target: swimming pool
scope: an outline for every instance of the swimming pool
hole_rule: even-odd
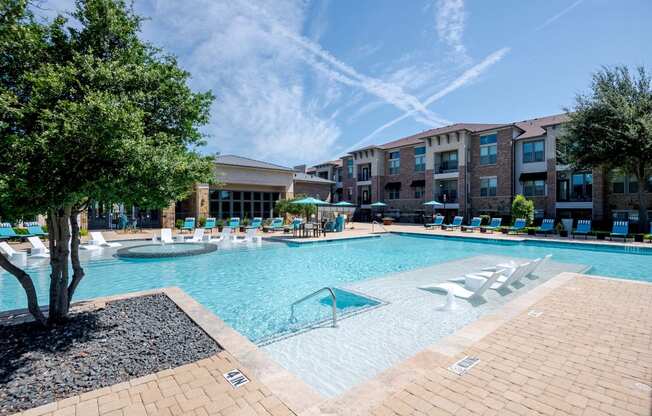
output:
[[[86,277],[76,292],[76,300],[169,286],[178,286],[241,333],[256,342],[328,317],[331,309],[324,296],[316,297],[297,308],[297,324],[290,321],[290,305],[296,300],[324,286],[336,286],[481,254],[489,254],[532,259],[552,252],[555,262],[592,265],[592,274],[652,282],[650,270],[652,250],[641,249],[632,252],[620,247],[583,246],[533,241],[522,243],[511,241],[486,241],[476,239],[392,234],[380,237],[332,242],[323,242],[298,246],[281,243],[264,243],[262,247],[222,250],[198,256],[163,260],[129,260],[113,258],[87,261],[85,265]],[[12,276],[2,272],[0,276],[0,311],[25,307],[24,292]],[[49,269],[46,263],[39,267],[30,267],[28,271],[34,278],[40,301],[46,303],[49,283]],[[343,312],[371,303],[354,301],[342,306]]]

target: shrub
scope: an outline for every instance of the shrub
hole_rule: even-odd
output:
[[[534,205],[533,201],[527,199],[522,195],[518,194],[514,199],[512,205],[512,216],[514,219],[519,218],[525,218],[527,225],[532,225],[534,218]]]
[[[180,229],[182,228],[184,222],[185,221],[181,219],[177,219],[175,222],[175,228]]]
[[[480,215],[481,221],[481,225],[486,225],[490,224],[491,218],[489,215]]]
[[[206,223],[206,217],[200,216],[202,217],[199,217],[197,226],[200,228],[204,227]]]
[[[241,225],[246,227],[247,226],[251,223],[250,222],[249,218],[246,217],[242,220]]]
[[[88,236],[89,233],[88,229],[82,228],[80,228],[80,236]]]

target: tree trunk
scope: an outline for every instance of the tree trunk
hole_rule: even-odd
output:
[[[80,262],[79,257],[80,233],[79,223],[77,217],[79,213],[79,210],[75,210],[70,214],[71,233],[72,231],[71,242],[71,261],[73,269],[73,275],[72,280],[68,288],[68,299],[69,307],[76,289],[79,283],[85,274]]]
[[[645,170],[642,168],[637,172],[638,190],[639,215],[638,228],[638,233],[645,233],[647,225],[648,220],[647,213],[647,204],[645,192],[646,184]]]
[[[38,322],[44,325],[46,324],[46,320],[38,304],[38,300],[33,282],[30,276],[23,270],[11,263],[4,255],[0,254],[0,266],[16,277],[23,288],[26,294],[29,311],[35,319]]]
[[[68,289],[69,271],[69,263],[70,225],[71,206],[65,206],[55,210],[50,210],[48,217],[48,228],[50,243],[50,259],[51,269],[50,296],[48,321],[51,325],[61,323],[66,320],[69,307]]]

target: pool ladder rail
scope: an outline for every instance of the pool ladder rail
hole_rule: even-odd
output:
[[[383,230],[386,234],[388,232],[386,228],[380,223],[379,222],[374,220],[373,222],[372,220],[372,235],[375,231],[374,230],[374,226],[376,226],[376,225],[383,229]]]
[[[296,319],[294,315],[295,311],[295,306],[313,297],[322,292],[327,291],[329,292],[332,302],[332,327],[335,328],[337,327],[337,309],[336,296],[333,288],[329,287],[324,287],[298,300],[291,304],[291,311],[290,322],[296,322]]]

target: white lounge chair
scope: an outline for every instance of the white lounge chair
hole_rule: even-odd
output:
[[[91,238],[91,243],[88,244],[98,246],[105,247],[118,247],[123,246],[119,243],[115,242],[107,242],[101,232],[90,232]]]
[[[174,241],[172,237],[172,230],[169,228],[162,228],[160,233],[160,237],[161,243],[168,244],[172,244],[175,242]]]
[[[525,277],[529,276],[549,261],[553,254],[548,254],[541,258],[537,258],[531,262],[531,269],[525,274],[521,277]],[[517,267],[521,264],[515,262],[511,259],[509,262],[496,265],[496,266],[487,267],[482,269],[485,272],[490,272],[494,271],[498,269],[512,269]],[[485,275],[482,273],[475,273],[478,274]],[[522,264],[526,263],[521,263]]]
[[[454,296],[466,299],[482,298],[482,295],[494,284],[501,273],[502,269],[493,273],[493,275],[488,279],[486,279],[478,285],[472,284],[473,279],[465,279],[464,287],[459,284],[451,282],[447,282],[430,285],[419,287],[420,289],[430,291],[439,291],[447,293],[453,293]]]
[[[238,243],[249,242],[253,242],[257,229],[253,228],[250,228],[246,230],[245,235],[241,238],[234,238],[233,241]]]
[[[231,227],[225,226],[224,226],[221,232],[218,236],[214,238],[210,238],[209,242],[215,242],[230,241],[233,235]]]
[[[14,256],[17,252],[16,250],[11,247],[8,243],[4,242],[0,242],[0,252],[5,254],[7,258],[10,258]]]
[[[31,236],[33,237],[28,237],[28,241],[29,241],[32,247],[31,252],[31,257],[40,257],[44,258],[50,256],[49,249],[45,246],[40,238],[35,236]]]
[[[533,262],[518,265],[517,267],[509,269],[502,269],[495,283],[491,285],[490,289],[497,290],[507,288],[514,283],[518,282],[522,278],[531,272],[534,266]],[[469,277],[473,279],[490,279],[497,271],[490,272],[486,271],[466,275],[465,277]]]
[[[185,240],[187,242],[202,242],[204,238],[204,228],[195,228],[193,234],[193,236]]]

